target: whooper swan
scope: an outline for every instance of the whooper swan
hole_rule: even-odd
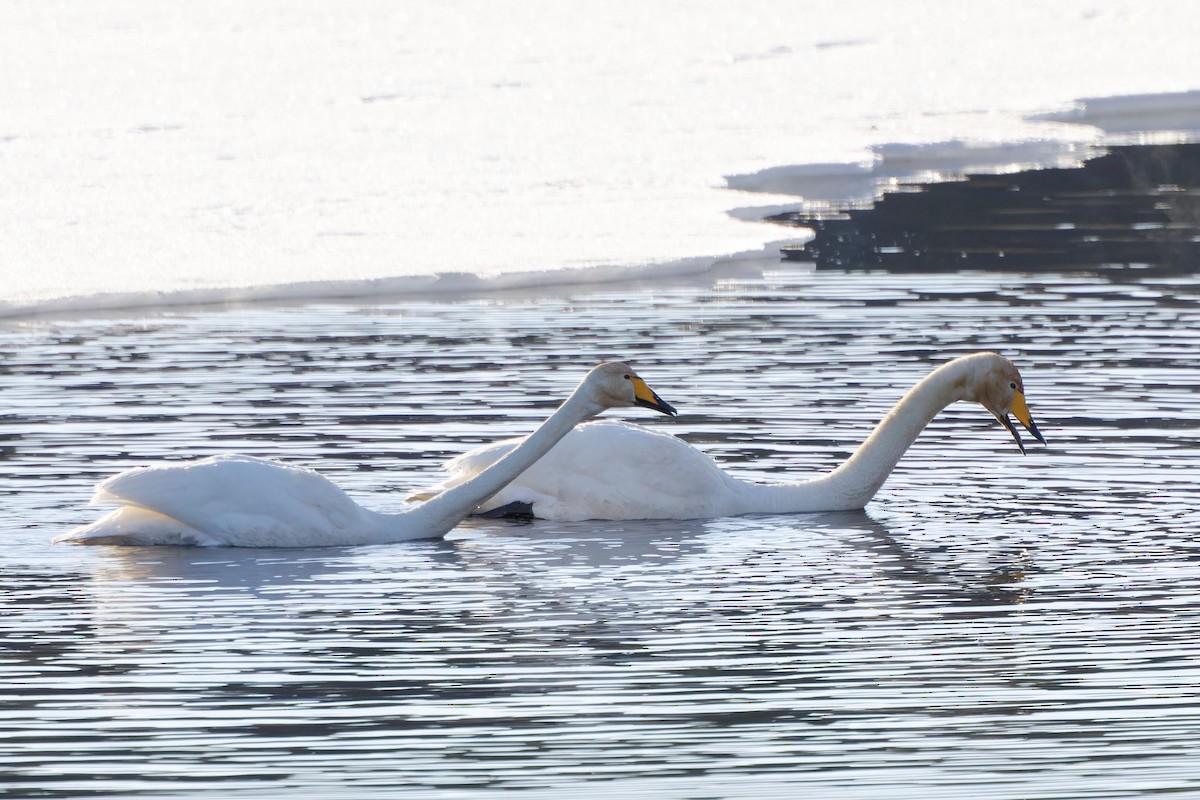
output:
[[[134,468],[99,483],[92,500],[94,504],[117,503],[121,506],[97,521],[64,534],[54,541],[87,544],[295,547],[377,544],[441,536],[532,464],[579,423],[613,407],[642,406],[672,415],[676,410],[660,399],[630,367],[613,361],[593,368],[570,396],[539,428],[492,465],[421,504],[391,515],[364,509],[318,472],[267,459],[238,455],[220,455],[179,464]]]
[[[759,513],[804,513],[861,509],[873,497],[907,449],[936,414],[956,400],[980,402],[1009,430],[1024,453],[1019,432],[1007,415],[1011,412],[1038,441],[1046,443],[1033,421],[1024,398],[1022,380],[1014,364],[996,353],[978,353],[953,360],[934,370],[903,397],[848,460],[832,472],[803,481],[755,484],[728,475],[708,456],[673,436],[622,423],[593,423],[577,428],[535,465],[480,507],[481,512],[510,508],[531,511],[534,516],[553,520],[616,519],[692,519]],[[446,463],[451,476],[435,492],[467,481],[516,446],[519,438],[477,448]]]

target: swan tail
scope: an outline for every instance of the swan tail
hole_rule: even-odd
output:
[[[131,506],[123,506],[87,525],[78,527],[54,538],[52,542],[85,545],[177,545],[184,546],[217,546],[222,544],[200,531],[177,520],[155,512]]]

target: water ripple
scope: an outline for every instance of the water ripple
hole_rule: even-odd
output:
[[[0,416],[0,526],[6,538],[0,599],[0,796],[476,796],[505,789],[536,797],[876,796],[1101,798],[1200,791],[1193,749],[1200,730],[1200,573],[1196,351],[1200,286],[1193,279],[1128,281],[976,274],[944,278],[781,271],[761,281],[728,281],[711,290],[683,288],[453,304],[410,303],[380,308],[255,309],[7,327],[0,334],[5,405]],[[638,419],[686,438],[741,475],[774,479],[832,468],[913,381],[946,358],[986,347],[1006,351],[1021,365],[1031,406],[1051,444],[1023,456],[981,408],[952,407],[920,438],[866,512],[649,523],[466,522],[446,540],[381,547],[283,551],[50,547],[51,535],[95,516],[84,504],[94,480],[146,461],[235,450],[313,465],[374,509],[398,508],[403,493],[436,480],[439,461],[475,443],[529,431],[595,360],[629,358],[682,413],[678,420]]]

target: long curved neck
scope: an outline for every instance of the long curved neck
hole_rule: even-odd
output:
[[[477,507],[516,478],[544,455],[577,424],[599,414],[604,408],[584,398],[577,391],[534,431],[505,456],[466,482],[447,490],[414,508],[392,517],[398,526],[402,527],[405,538],[422,538],[439,536],[449,531]]]
[[[795,513],[816,510],[824,511],[861,509],[877,492],[903,455],[930,421],[949,404],[962,399],[972,366],[967,359],[959,359],[941,366],[923,379],[901,398],[848,460],[832,472],[817,479],[796,483],[747,486],[749,501],[759,513]]]

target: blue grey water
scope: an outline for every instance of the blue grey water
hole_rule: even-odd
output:
[[[1200,795],[1200,368],[1200,282],[1191,276],[963,274],[930,276],[784,269],[761,278],[457,300],[208,309],[85,320],[6,322],[0,342],[0,797],[476,797],[514,791],[528,797],[877,797],[1114,798]],[[981,348],[1006,352],[1023,370],[1029,404],[1049,442],[1024,455],[982,408],[956,404],[930,425],[865,512],[670,522],[464,523],[445,540],[356,548],[265,550],[51,546],[51,537],[98,514],[85,504],[95,481],[132,465],[230,451],[280,457],[318,469],[370,508],[396,509],[404,493],[437,480],[439,461],[477,443],[530,431],[596,360],[628,358],[681,416],[620,415],[685,437],[740,475],[776,479],[834,467],[910,384],[943,360]]]

